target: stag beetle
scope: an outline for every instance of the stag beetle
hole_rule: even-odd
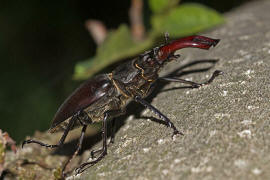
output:
[[[167,42],[168,37],[166,37],[166,44],[152,49],[125,63],[121,64],[112,71],[112,73],[98,75],[87,80],[70,95],[59,108],[54,117],[49,132],[52,133],[60,131],[63,131],[63,135],[57,144],[53,145],[46,144],[42,142],[30,139],[23,142],[22,148],[25,144],[34,143],[50,148],[56,148],[62,146],[70,130],[74,129],[75,127],[82,126],[81,133],[76,150],[74,153],[63,166],[63,172],[73,157],[77,155],[81,148],[87,126],[96,122],[103,122],[102,134],[103,144],[102,149],[90,152],[93,158],[95,153],[100,153],[94,160],[81,164],[76,170],[77,174],[83,172],[86,168],[99,162],[107,153],[107,124],[108,120],[123,114],[125,113],[125,108],[130,101],[135,101],[149,109],[160,118],[167,123],[168,127],[172,128],[173,132],[173,135],[179,134],[183,135],[168,118],[148,102],[144,100],[152,91],[158,80],[162,80],[172,82],[179,82],[188,84],[195,88],[211,83],[218,75],[222,74],[222,71],[215,71],[209,80],[204,83],[197,83],[177,78],[171,78],[159,77],[158,73],[165,63],[169,62],[178,58],[180,56],[173,54],[176,50],[189,47],[204,49],[208,50],[212,46],[216,46],[220,40],[218,39],[213,39],[203,36],[194,35],[176,40],[171,42]],[[114,133],[112,134],[112,140],[113,142]]]

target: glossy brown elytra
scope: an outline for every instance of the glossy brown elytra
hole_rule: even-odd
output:
[[[53,145],[46,144],[42,142],[34,140],[25,140],[22,145],[22,147],[26,144],[35,143],[45,147],[54,148],[61,146],[64,142],[68,132],[78,126],[82,126],[82,129],[77,148],[73,155],[63,166],[63,173],[66,166],[75,155],[80,151],[86,129],[88,125],[97,122],[103,122],[102,137],[103,135],[103,145],[101,149],[91,152],[92,157],[98,152],[98,156],[92,161],[84,163],[76,169],[76,173],[80,173],[90,166],[101,160],[107,153],[107,124],[108,120],[125,113],[125,106],[131,101],[136,101],[149,109],[166,123],[173,131],[173,135],[182,134],[169,119],[153,106],[144,100],[152,91],[159,80],[184,83],[188,84],[195,88],[211,83],[218,75],[223,73],[220,71],[215,71],[209,80],[204,83],[197,83],[177,78],[163,78],[158,76],[158,73],[165,63],[178,58],[180,55],[174,55],[174,52],[179,49],[190,47],[203,49],[207,49],[218,44],[219,40],[217,39],[213,39],[203,36],[191,36],[179,39],[152,49],[127,62],[120,65],[111,73],[98,75],[86,81],[69,96],[59,108],[55,115],[51,126],[49,132],[53,133],[59,131],[63,131],[63,135],[57,144]]]

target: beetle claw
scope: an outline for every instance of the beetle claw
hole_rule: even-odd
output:
[[[172,138],[174,141],[175,137],[175,136],[179,135],[183,135],[185,134],[177,130],[176,129],[173,133]]]
[[[21,146],[22,150],[25,144],[26,144],[26,140],[24,140]]]
[[[219,75],[223,75],[225,73],[223,71],[217,70],[213,73],[213,75],[218,76]]]
[[[81,168],[79,167],[75,169],[75,174],[76,176],[81,173]]]
[[[85,169],[85,164],[81,164],[80,166],[75,169],[75,175],[81,174],[81,173],[87,169],[86,167]]]
[[[96,159],[95,154],[102,151],[104,149],[99,149],[97,150],[92,150],[90,154],[91,155],[91,159],[95,159],[95,157]]]

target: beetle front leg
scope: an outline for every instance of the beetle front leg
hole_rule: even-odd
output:
[[[216,70],[212,75],[210,79],[203,83],[198,83],[182,79],[178,78],[170,78],[162,77],[158,79],[171,82],[178,82],[191,85],[194,88],[198,88],[202,86],[210,84],[216,77],[223,74],[223,72],[218,70]]]
[[[173,135],[172,138],[175,135],[179,134],[184,135],[182,132],[178,131],[174,124],[171,122],[169,118],[168,118],[164,115],[157,109],[146,101],[140,97],[139,96],[135,96],[135,101],[143,105],[144,106],[149,109],[163,120],[166,122],[167,122],[168,126],[173,129],[174,133],[173,131]]]

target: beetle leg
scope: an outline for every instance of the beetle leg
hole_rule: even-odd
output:
[[[108,147],[109,145],[114,143],[115,131],[115,124],[116,120],[114,119],[112,119],[112,125],[111,134],[111,138],[108,144],[107,145]],[[103,148],[96,150],[92,150],[90,154],[92,159],[96,158],[95,157],[95,154],[100,153],[103,151]]]
[[[95,160],[81,164],[75,171],[76,171],[76,174],[78,174],[89,168],[85,166],[91,165],[89,167],[92,165],[93,165],[100,161],[107,153],[107,123],[108,119],[114,116],[120,115],[125,112],[121,110],[116,110],[112,111],[108,111],[104,113],[103,126],[102,132],[103,144],[102,149],[93,152],[101,152],[100,154]],[[92,154],[93,150],[91,153]]]
[[[113,144],[114,142],[116,127],[117,129],[116,123],[116,119],[114,118],[112,119],[112,123],[111,138],[109,144]],[[125,114],[126,113],[126,109],[121,109],[123,110],[115,111],[113,115],[115,118],[115,116],[119,116]]]
[[[223,72],[218,70],[216,70],[212,75],[210,79],[203,83],[198,83],[182,79],[178,78],[170,78],[162,77],[158,79],[171,82],[178,82],[191,85],[193,89],[194,88],[198,88],[202,86],[210,84],[216,77],[223,74]]]
[[[173,129],[174,133],[173,131],[173,136],[177,134],[179,134],[183,135],[183,133],[177,130],[177,129],[174,125],[170,120],[169,118],[168,118],[164,115],[157,109],[146,101],[140,97],[139,96],[135,96],[135,101],[143,105],[144,106],[149,109],[163,120],[166,122],[167,122],[168,126]]]
[[[113,117],[112,121],[112,125],[111,134],[111,138],[109,144],[113,144],[114,142],[116,127],[116,121]]]
[[[114,143],[115,134],[116,126],[115,128],[116,124],[116,120],[114,119],[112,119],[111,135],[111,137],[108,144],[106,145],[109,146]],[[97,154],[103,151],[103,148],[96,150],[92,150],[90,153],[92,159],[96,158],[95,157],[95,154]]]
[[[108,144],[106,145],[109,146],[109,145],[114,143],[115,131],[116,129],[115,125],[116,127],[116,119],[112,119],[111,137],[111,138]],[[111,117],[114,116],[112,117],[118,116],[124,114],[125,114],[126,111],[124,110],[126,109],[122,110],[109,111]],[[92,159],[95,158],[95,154],[99,153],[103,151],[103,148],[96,150],[92,150],[90,154],[91,154],[91,157]]]
[[[86,169],[88,169],[84,167],[90,165],[93,165],[100,161],[107,153],[107,121],[109,118],[109,113],[107,112],[105,112],[103,122],[102,136],[103,142],[102,149],[99,151],[102,151],[97,159],[96,159],[92,161],[81,164],[76,170],[76,174],[78,174],[82,172]]]
[[[81,131],[81,133],[78,144],[77,145],[76,151],[74,152],[72,156],[69,157],[69,158],[64,165],[62,169],[63,176],[64,178],[67,173],[64,173],[64,169],[65,170],[67,166],[74,157],[77,156],[77,155],[81,149],[83,140],[84,138],[85,133],[87,126],[88,125],[84,125]]]
[[[115,119],[113,119],[112,122],[111,137],[111,138],[108,144],[106,145],[108,146],[114,142],[115,132],[115,126],[114,128],[115,124]],[[95,154],[100,153],[103,151],[103,148],[96,150],[92,150],[90,154],[92,159],[96,158],[95,157]]]
[[[82,164],[75,170],[76,172],[76,174],[78,174],[82,172],[86,169],[88,169],[84,167],[88,165],[93,165],[95,164],[103,158],[107,153],[107,120],[109,116],[108,117],[108,113],[105,113],[103,121],[103,132],[102,130],[103,143],[102,152],[96,160],[88,162]]]
[[[52,145],[44,143],[43,142],[31,139],[27,140],[24,140],[22,144],[22,148],[23,148],[25,144],[34,143],[38,144],[42,146],[44,146],[48,148],[56,148],[62,146],[67,136],[67,135],[73,126],[75,121],[76,121],[77,117],[76,119],[76,116],[73,116],[69,122],[67,127],[64,132],[61,138],[58,143],[59,144]]]

